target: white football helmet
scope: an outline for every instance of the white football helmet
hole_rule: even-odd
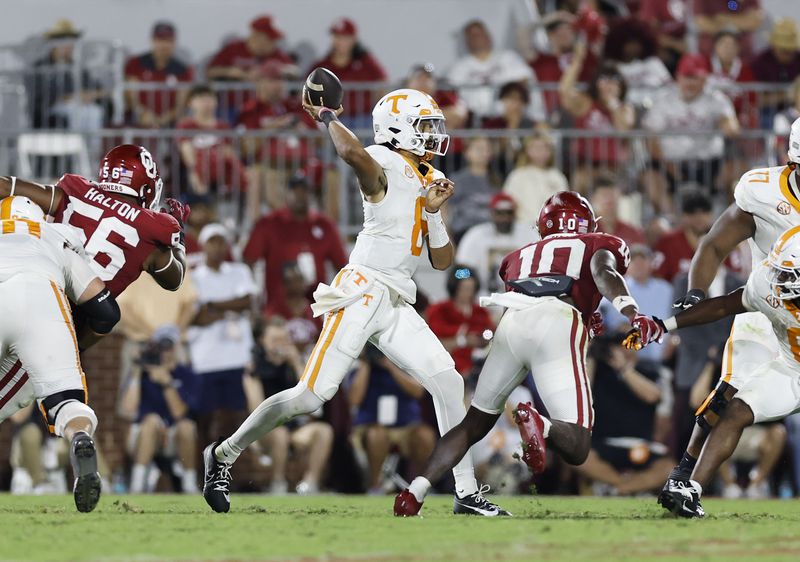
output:
[[[792,124],[789,137],[788,156],[790,162],[800,164],[800,118],[797,118]]]
[[[429,95],[415,89],[398,89],[383,96],[378,102],[372,112],[373,120],[374,139],[376,144],[387,143],[396,148],[404,149],[420,156],[430,153],[440,155],[446,154],[450,139],[445,130],[445,117],[434,99]]]
[[[28,198],[23,196],[10,196],[0,200],[0,220],[7,220],[16,219],[29,220],[37,222],[45,222],[45,215],[41,208]]]
[[[775,243],[767,259],[769,269],[767,273],[767,277],[775,297],[780,300],[792,300],[800,298],[800,226],[795,226],[784,232]]]

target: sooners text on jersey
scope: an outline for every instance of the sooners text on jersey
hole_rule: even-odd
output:
[[[590,266],[591,258],[597,251],[608,250],[617,258],[617,270],[622,274],[626,272],[630,259],[629,251],[624,241],[615,236],[602,233],[590,233],[588,234],[553,234],[508,254],[503,260],[500,267],[500,275],[509,291],[516,290],[507,282],[530,277],[553,275],[565,275],[574,279],[569,295],[586,323],[599,304],[602,297],[594,281]]]
[[[56,185],[65,193],[58,207],[53,214],[56,221],[76,227],[86,251],[92,258],[92,268],[114,296],[117,296],[141,274],[144,262],[156,248],[177,246],[180,242],[180,226],[176,219],[167,214],[143,208],[116,195],[102,190],[97,185],[80,176],[65,174]]]

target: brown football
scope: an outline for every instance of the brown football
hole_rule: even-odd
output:
[[[337,109],[341,106],[343,95],[343,88],[341,83],[337,76],[332,72],[324,68],[315,68],[308,76],[305,82],[303,89],[304,94],[311,105],[318,106],[323,106],[332,109]]]

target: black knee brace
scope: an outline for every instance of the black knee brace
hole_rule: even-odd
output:
[[[109,333],[120,319],[120,310],[116,301],[107,288],[100,293],[86,302],[78,306],[82,316],[93,331],[98,334],[104,335]]]
[[[706,400],[696,412],[696,423],[705,430],[710,431],[712,427],[705,418],[706,411],[711,411],[720,417],[729,404],[729,400],[725,396],[726,391],[731,388],[729,384],[723,381],[719,383]]]

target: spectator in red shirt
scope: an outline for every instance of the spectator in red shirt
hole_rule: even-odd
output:
[[[682,204],[681,226],[663,236],[655,245],[655,257],[654,261],[655,275],[671,282],[678,274],[687,273],[693,256],[701,239],[709,230],[713,222],[712,207],[711,200],[705,195],[699,192],[684,193]]]
[[[549,83],[551,86],[559,82],[564,71],[569,67],[572,60],[576,41],[575,16],[567,12],[559,11],[547,15],[542,21],[546,32],[550,52],[538,52],[531,47],[527,48],[526,58],[540,83]],[[593,53],[588,52],[580,70],[578,80],[583,83],[591,80],[594,69],[597,65],[597,59]],[[544,90],[543,94],[548,113],[557,110],[559,101],[557,88]]]
[[[149,52],[131,58],[127,61],[124,72],[126,82],[162,83],[168,86],[161,90],[157,89],[128,92],[128,99],[133,115],[133,122],[138,126],[148,128],[158,128],[170,126],[177,120],[186,98],[186,90],[176,90],[178,82],[192,82],[194,75],[192,67],[175,58],[176,30],[172,23],[162,21],[155,24],[152,31],[152,46]]]
[[[284,37],[283,32],[276,28],[271,17],[265,15],[252,20],[250,27],[250,33],[246,39],[232,41],[215,54],[209,63],[206,72],[207,79],[216,81],[253,82],[257,77],[257,68],[270,60],[287,65],[292,65],[293,61],[290,56],[278,47],[278,41]],[[223,99],[225,104],[223,108],[225,114],[233,117],[240,106],[250,98],[249,93],[242,90],[229,92]]]
[[[187,101],[190,114],[179,121],[175,128],[185,130],[205,130],[208,134],[196,133],[190,136],[182,136],[177,139],[182,161],[188,173],[190,187],[197,195],[211,192],[236,191],[246,189],[246,179],[242,165],[228,138],[215,133],[231,130],[229,125],[216,117],[217,105],[217,94],[207,85],[200,84],[190,90]]]
[[[656,35],[659,56],[669,69],[674,70],[680,57],[687,49],[686,37],[687,27],[687,19],[690,9],[687,0],[641,0],[638,12],[638,18],[652,27]]]
[[[796,22],[790,18],[784,18],[775,23],[769,37],[769,48],[758,55],[750,62],[757,82],[789,84],[800,74],[800,40]],[[785,107],[785,92],[763,92],[760,97],[761,115],[763,128],[769,129],[776,114]]]
[[[261,218],[255,225],[243,253],[244,260],[252,264],[264,259],[266,266],[265,286],[267,295],[267,307],[288,307],[286,289],[283,279],[283,268],[287,263],[296,262],[309,288],[315,288],[318,283],[329,281],[326,265],[338,270],[348,263],[336,224],[324,214],[310,209],[311,192],[306,176],[295,176],[289,180],[286,207],[272,212]]]
[[[615,179],[610,176],[601,176],[596,179],[591,198],[591,202],[596,214],[602,217],[597,226],[598,231],[614,235],[625,241],[628,246],[646,243],[645,236],[641,229],[618,218],[621,195],[621,191]]]
[[[283,205],[283,193],[280,188],[285,182],[285,172],[287,161],[297,165],[307,160],[311,152],[308,141],[295,136],[282,136],[273,138],[243,138],[242,151],[247,164],[248,186],[246,212],[248,221],[255,221],[263,212],[262,206],[265,202],[268,207],[274,209]],[[287,96],[285,77],[282,64],[275,61],[270,61],[256,68],[257,79],[254,98],[245,103],[236,124],[249,130],[286,131],[312,130],[314,123],[302,109],[298,97]]]
[[[626,101],[627,86],[624,78],[615,66],[607,63],[600,66],[586,91],[578,88],[577,79],[586,54],[586,45],[580,44],[575,51],[575,55],[570,66],[564,74],[559,85],[559,91],[561,106],[572,120],[574,128],[593,131],[598,137],[577,139],[573,144],[571,154],[575,159],[572,181],[574,189],[582,193],[586,193],[597,172],[616,168],[618,163],[626,159],[626,148],[621,140],[613,137],[603,136],[611,132],[631,130],[635,117],[633,106]]]
[[[340,18],[334,22],[330,28],[331,40],[331,47],[325,57],[312,65],[312,69],[320,67],[330,70],[343,82],[384,82],[387,78],[386,72],[377,60],[358,40],[356,23],[347,18]],[[345,83],[345,94],[343,102],[344,112],[340,119],[350,128],[364,128],[368,129],[372,127],[371,114],[373,107],[374,92],[369,89],[358,89],[357,85],[349,87]]]
[[[490,333],[494,328],[489,312],[478,304],[477,299],[479,288],[479,281],[473,270],[467,267],[456,265],[448,277],[447,288],[449,299],[432,305],[427,309],[427,319],[431,329],[454,359],[456,369],[463,377],[469,377],[473,371],[473,353],[487,346],[491,337]]]
[[[764,17],[760,0],[693,0],[694,15],[695,24],[699,33],[699,51],[707,56],[711,54],[715,35],[728,28],[734,28],[742,34],[742,51],[747,58],[752,53],[752,34],[760,27]]]
[[[758,115],[757,98],[754,92],[745,92],[746,84],[754,82],[755,78],[750,66],[740,56],[740,46],[739,33],[731,28],[716,35],[710,62],[711,72],[706,80],[710,87],[723,91],[732,101],[741,125],[745,128],[758,128]]]

